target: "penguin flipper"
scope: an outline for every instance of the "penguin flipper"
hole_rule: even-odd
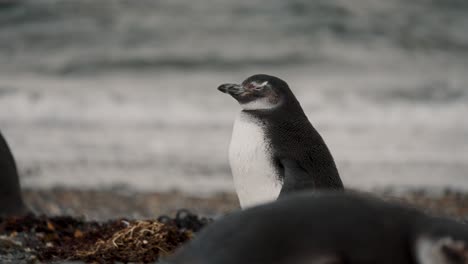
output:
[[[307,171],[299,165],[299,163],[293,160],[289,159],[281,159],[280,162],[284,170],[283,185],[278,198],[281,198],[288,195],[288,194],[307,189],[313,189],[315,185],[313,181]]]

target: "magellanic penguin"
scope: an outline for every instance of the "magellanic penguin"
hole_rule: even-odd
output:
[[[216,221],[205,228],[190,242],[163,263],[174,264],[302,264],[310,263],[325,264],[362,264],[366,263],[393,264],[468,264],[468,226],[452,220],[428,216],[414,209],[390,203],[367,196],[342,192],[304,192],[292,194],[277,201],[233,213]]]
[[[14,158],[10,150],[6,141],[0,132],[0,216],[5,216],[20,215],[25,214],[27,210],[23,202],[17,169]]]
[[[235,122],[229,152],[229,160],[236,190],[242,208],[248,207],[277,199],[279,195],[283,195],[303,189],[330,189],[339,190],[344,188],[333,158],[325,142],[309,121],[300,104],[285,81],[273,76],[258,74],[248,78],[241,84],[224,84],[218,87],[221,92],[229,94],[238,101],[242,109]],[[285,177],[284,169],[289,166],[293,172],[290,177]],[[299,177],[302,173],[295,173],[294,170],[305,171],[307,177]]]

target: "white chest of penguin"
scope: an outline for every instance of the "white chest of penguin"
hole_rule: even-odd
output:
[[[275,200],[278,196],[282,187],[272,163],[272,157],[271,150],[265,136],[264,129],[252,117],[241,111],[235,122],[229,152],[229,159],[237,194],[242,208],[244,208]]]

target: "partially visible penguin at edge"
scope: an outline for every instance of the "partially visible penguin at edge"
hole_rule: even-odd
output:
[[[238,101],[242,109],[235,122],[229,152],[229,159],[237,194],[242,208],[250,207],[266,202],[272,201],[278,198],[300,190],[310,189],[343,190],[343,185],[333,158],[327,146],[321,136],[309,121],[300,104],[286,82],[276,77],[263,74],[257,74],[246,79],[240,84],[224,84],[218,87],[221,92],[229,94]],[[287,176],[285,170],[290,172]]]
[[[19,178],[15,161],[13,156],[4,137],[0,131],[0,216],[5,216],[22,215],[27,213],[27,210],[23,202],[20,185]]]
[[[400,204],[388,202],[372,196],[349,192],[304,192],[292,194],[280,200],[229,214],[206,227],[173,255],[159,263],[166,264],[468,264],[468,225],[449,219],[428,215],[417,209]]]

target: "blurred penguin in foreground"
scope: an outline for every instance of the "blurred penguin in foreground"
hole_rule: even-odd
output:
[[[355,194],[331,193],[304,193],[294,194],[278,201],[231,214],[210,225],[165,263],[178,264],[302,264],[310,263],[326,264],[369,264],[373,263],[386,264],[468,264],[468,226],[451,220],[428,216],[414,209],[389,203],[373,198]]]
[[[0,216],[21,215],[27,213],[27,211],[22,199],[20,186],[18,174],[14,158],[10,150],[6,141],[0,132]]]

